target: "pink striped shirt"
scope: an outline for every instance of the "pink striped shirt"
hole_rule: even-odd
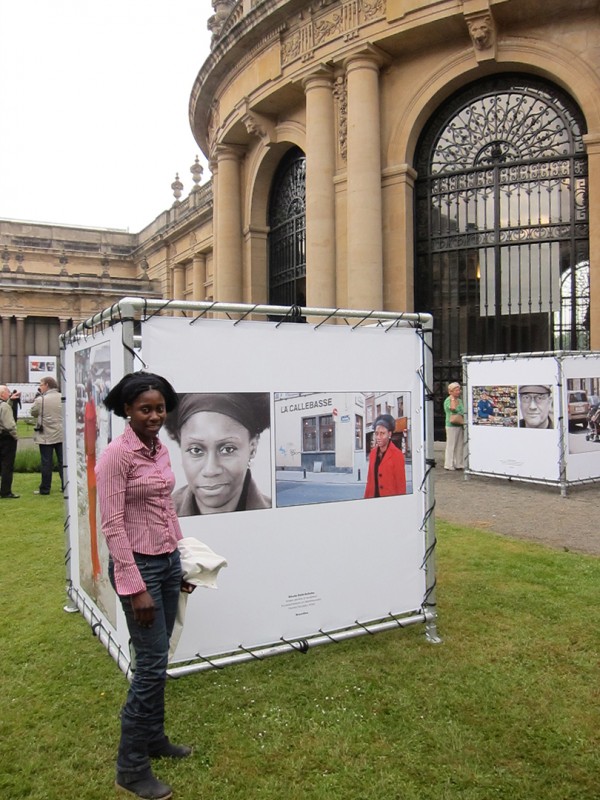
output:
[[[130,595],[144,591],[146,586],[135,563],[133,553],[156,555],[173,552],[182,534],[171,496],[175,481],[167,448],[158,441],[154,456],[128,425],[125,432],[110,443],[101,456],[96,467],[97,486],[102,528],[109,550],[114,562],[115,583],[118,595]]]

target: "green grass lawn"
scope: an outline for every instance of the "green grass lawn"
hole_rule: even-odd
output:
[[[156,774],[173,785],[178,800],[455,800],[593,800],[600,797],[600,745],[598,669],[600,637],[595,617],[600,583],[600,559],[557,551],[473,530],[438,523],[439,646],[425,641],[422,625],[354,640],[171,681],[167,687],[167,715],[172,739],[195,745],[194,756],[182,763],[157,763]],[[39,475],[17,474],[13,485],[21,500],[0,502],[2,517],[0,723],[0,787],[3,800],[102,800],[116,796],[112,785],[119,715],[127,681],[79,614],[65,614],[63,508],[61,495],[33,496]]]

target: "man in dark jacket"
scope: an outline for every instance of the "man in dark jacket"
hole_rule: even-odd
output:
[[[11,406],[9,402],[10,391],[6,385],[0,385],[0,499],[18,499],[19,495],[12,493],[12,484],[17,444],[17,429]]]

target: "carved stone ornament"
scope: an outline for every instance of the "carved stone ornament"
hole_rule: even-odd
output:
[[[268,118],[255,112],[248,112],[242,117],[242,121],[245,126],[248,134],[256,136],[267,143],[275,141],[275,126]]]
[[[235,0],[212,0],[212,4],[215,14],[208,19],[207,26],[212,35],[212,45],[214,45],[220,34],[224,24],[231,12],[235,4]]]
[[[467,25],[475,48],[480,51],[485,50],[493,46],[495,42],[495,26],[491,14],[485,14],[467,18]]]
[[[342,159],[346,161],[347,155],[347,81],[345,76],[340,76],[336,78],[333,90],[334,99],[336,100],[338,113],[338,139],[339,153]]]

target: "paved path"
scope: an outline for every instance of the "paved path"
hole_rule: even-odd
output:
[[[596,519],[600,505],[600,483],[569,487],[567,498],[560,495],[560,488],[495,478],[472,476],[467,479],[461,471],[450,472],[443,469],[443,445],[436,444],[435,494],[436,500],[436,519],[479,528],[514,537],[538,542],[553,547],[586,554],[600,555],[600,524]]]

